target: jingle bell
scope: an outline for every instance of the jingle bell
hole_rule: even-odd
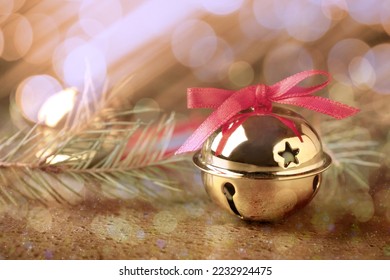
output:
[[[272,108],[272,115],[252,115],[248,117],[246,113],[240,113],[236,119],[245,118],[227,137],[222,128],[214,132],[206,141],[193,158],[195,165],[201,169],[203,183],[211,199],[219,206],[245,220],[272,221],[281,219],[308,204],[318,191],[321,181],[321,173],[328,168],[331,162],[330,156],[323,151],[321,142],[318,135],[311,125],[300,115],[286,108],[276,106]],[[297,132],[284,124],[281,119],[294,123]],[[228,123],[223,127],[232,127],[233,123]]]

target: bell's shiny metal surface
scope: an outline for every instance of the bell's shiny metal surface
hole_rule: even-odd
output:
[[[318,190],[321,182],[321,173],[330,166],[331,159],[323,150],[319,136],[303,117],[293,111],[280,107],[273,107],[273,113],[283,119],[293,121],[303,141],[287,126],[279,119],[270,115],[257,115],[247,117],[231,134],[224,144],[220,154],[216,156],[216,151],[224,136],[220,129],[213,133],[203,145],[202,149],[194,155],[193,159],[196,166],[202,170],[202,178],[207,192],[213,201],[223,208],[243,219],[263,221],[272,221],[280,219],[309,203]],[[244,112],[241,117],[245,117]]]

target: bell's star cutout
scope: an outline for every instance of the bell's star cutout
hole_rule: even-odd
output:
[[[285,150],[277,153],[284,158],[284,167],[287,168],[290,164],[291,163],[299,164],[299,162],[296,156],[299,152],[299,148],[293,150],[288,142],[285,142]]]

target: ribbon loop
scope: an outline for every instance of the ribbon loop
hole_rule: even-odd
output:
[[[269,115],[277,118],[290,128],[297,134],[297,130],[282,118],[272,113],[272,103],[287,104],[301,107],[321,113],[339,119],[345,118],[356,114],[360,110],[341,103],[317,96],[312,96],[311,94],[327,86],[330,81],[330,76],[327,72],[316,70],[308,70],[293,75],[271,86],[261,84],[254,86],[249,86],[239,90],[235,91],[213,88],[191,88],[187,90],[188,108],[210,108],[215,110],[198,128],[176,152],[175,154],[179,154],[194,151],[200,148],[203,143],[212,133],[235,117],[239,112],[250,108],[254,108],[254,112],[246,117],[255,114]],[[297,85],[307,78],[318,75],[326,76],[325,82],[309,87],[302,87]],[[296,135],[301,139],[300,135]]]

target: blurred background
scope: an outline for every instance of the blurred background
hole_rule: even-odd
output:
[[[12,127],[22,128],[43,120],[47,126],[56,126],[58,120],[46,118],[59,113],[58,119],[72,108],[77,92],[90,99],[91,84],[95,93],[102,94],[129,77],[131,81],[123,88],[126,106],[148,106],[186,117],[192,114],[186,107],[186,88],[191,87],[216,87],[234,89],[257,83],[271,84],[297,72],[310,69],[328,70],[333,78],[331,84],[320,94],[362,109],[361,113],[352,119],[334,122],[316,114],[310,117],[321,133],[327,150],[333,153],[334,167],[328,173],[313,210],[294,220],[277,234],[257,228],[246,234],[247,228],[239,228],[246,235],[269,233],[268,239],[280,239],[283,245],[268,257],[278,257],[288,245],[306,248],[306,239],[288,235],[291,230],[299,234],[303,227],[307,227],[315,245],[318,237],[315,232],[331,234],[339,232],[339,238],[320,239],[326,245],[322,251],[303,251],[299,257],[310,258],[317,255],[350,258],[362,257],[361,251],[373,252],[367,258],[390,257],[390,245],[387,239],[390,221],[390,160],[387,156],[390,150],[390,1],[384,0],[185,0],[178,1],[168,0],[67,0],[0,0],[0,131],[3,133]],[[257,249],[249,243],[242,245],[245,251],[234,251],[237,243],[222,247],[220,223],[234,223],[217,212],[214,207],[195,204],[195,209],[200,213],[195,219],[190,215],[179,224],[192,233],[194,220],[207,229],[215,222],[212,234],[198,235],[207,240],[216,237],[215,257],[226,257],[226,251],[242,258],[248,252],[255,253],[249,257],[257,257]],[[169,217],[174,223],[162,216],[162,226],[174,224],[172,231],[179,240],[177,246],[182,246],[183,236],[176,228],[178,211],[174,210]],[[149,226],[144,226],[145,232],[137,231],[138,242],[146,242]],[[157,250],[168,247],[166,239],[156,236]],[[273,252],[273,242],[263,244],[259,248],[271,248],[261,252]],[[74,223],[77,227],[82,220],[76,208]],[[143,215],[130,209],[131,215],[125,214],[126,219]],[[343,240],[347,240],[357,248],[354,252]],[[139,222],[154,216],[144,214]],[[162,251],[158,252],[160,259],[168,256]],[[44,209],[45,217],[55,215]],[[192,256],[204,259],[204,253]],[[89,241],[90,235],[84,234]]]
[[[370,92],[370,100],[390,94],[390,62],[390,45],[388,41],[390,30],[390,2],[383,0],[366,1],[362,0],[273,0],[256,1],[244,0],[188,0],[182,1],[164,0],[135,1],[113,0],[65,0],[0,0],[0,98],[6,103],[14,93],[18,108],[28,120],[36,121],[40,109],[48,98],[66,88],[72,88],[82,92],[85,85],[85,76],[89,75],[98,93],[105,86],[109,88],[125,78],[132,77],[127,97],[133,103],[140,101],[168,110],[186,113],[186,87],[213,86],[233,89],[260,82],[270,84],[299,71],[315,68],[329,71],[334,79],[329,91],[331,98],[343,101],[351,105],[366,92]]]

